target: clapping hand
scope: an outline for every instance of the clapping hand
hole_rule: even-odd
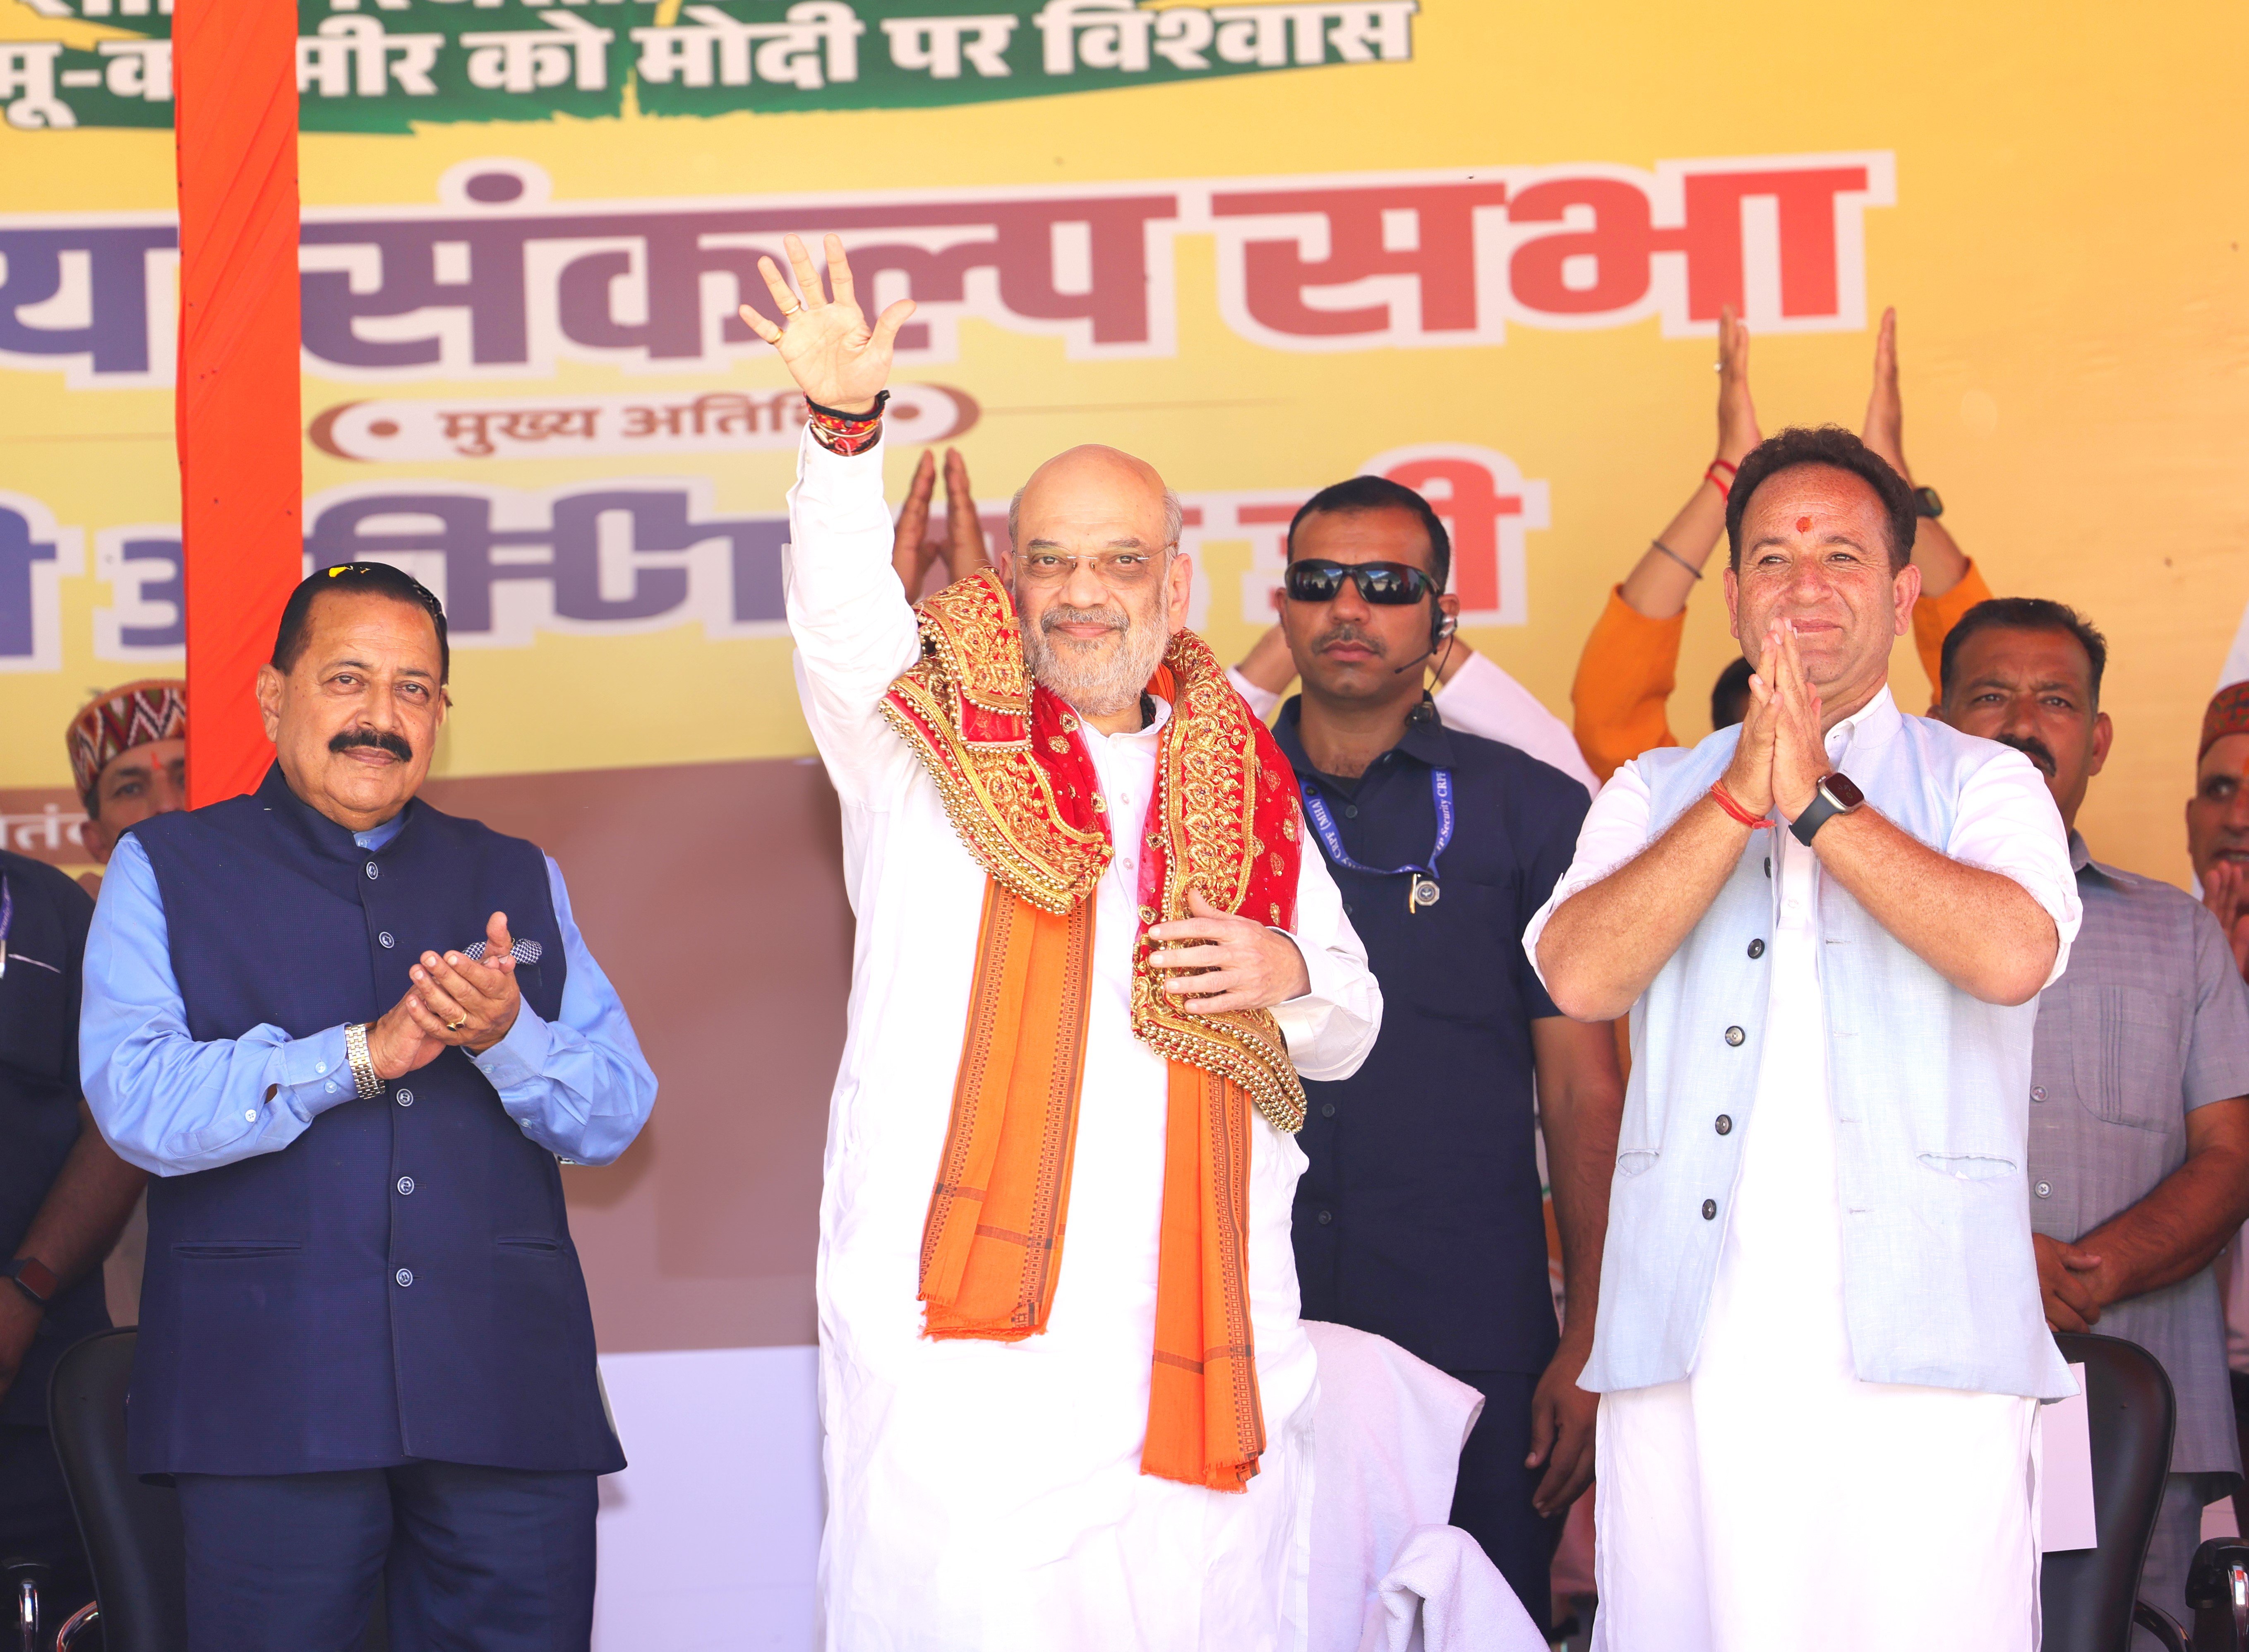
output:
[[[1269,1008],[1310,991],[1309,974],[1302,956],[1292,940],[1250,919],[1223,912],[1191,887],[1188,918],[1151,926],[1148,936],[1170,949],[1150,953],[1148,961],[1152,968],[1183,972],[1165,983],[1164,991],[1186,1009],[1203,1015]]]
[[[485,958],[478,962],[461,953],[424,953],[411,974],[417,990],[409,995],[418,1025],[427,1033],[480,1055],[506,1036],[520,1008],[520,994],[515,974],[517,964],[505,913],[495,912],[487,921]]]
[[[946,500],[946,533],[942,541],[928,534],[928,527],[938,470],[933,451],[925,449],[918,461],[897,522],[892,562],[910,601],[919,600],[932,566],[941,554],[946,562],[950,582],[957,582],[991,564],[980,520],[977,514],[966,463],[956,449],[947,448],[944,465]]]
[[[1718,434],[1717,459],[1737,465],[1762,439],[1748,379],[1749,330],[1730,305],[1722,308],[1719,334],[1720,355],[1717,364],[1720,378],[1717,412]]]
[[[2229,942],[2239,972],[2249,976],[2249,864],[2222,859],[2213,862],[2203,881],[2203,897],[2205,906],[2216,917]]]
[[[1776,618],[1770,628],[1749,685],[1752,698],[1734,758],[1723,779],[1728,792],[1748,811],[1763,816],[1777,807],[1784,819],[1792,823],[1813,800],[1819,781],[1829,772],[1821,715],[1821,697],[1807,678],[1792,623]]]
[[[416,1017],[419,998],[410,988],[391,1009],[368,1028],[368,1056],[377,1077],[389,1083],[427,1065],[445,1050],[448,1041],[442,1032],[427,1031]]]
[[[889,378],[897,334],[917,308],[911,299],[901,299],[886,308],[870,328],[857,300],[852,274],[839,236],[825,237],[829,293],[824,295],[819,274],[801,239],[787,235],[783,243],[798,285],[794,293],[770,257],[760,257],[758,266],[783,322],[778,325],[746,303],[739,309],[743,320],[766,341],[775,346],[801,390],[814,403],[847,414],[870,411]]]
[[[389,1081],[425,1065],[447,1046],[463,1047],[473,1055],[484,1053],[506,1035],[517,1017],[521,1002],[512,939],[505,913],[494,912],[487,922],[485,959],[479,962],[458,952],[424,952],[410,973],[413,985],[398,1003],[369,1029],[369,1054],[379,1077]]]
[[[1878,332],[1871,389],[1862,434],[1862,441],[1903,478],[1911,478],[1902,451],[1902,415],[1895,336],[1895,311],[1892,306],[1884,310]]]

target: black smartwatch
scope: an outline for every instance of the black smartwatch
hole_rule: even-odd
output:
[[[1819,829],[1833,816],[1855,811],[1866,802],[1862,791],[1841,772],[1832,772],[1817,783],[1814,799],[1789,827],[1799,842],[1809,847]]]
[[[18,1256],[0,1266],[0,1274],[10,1279],[23,1294],[42,1307],[50,1305],[60,1283],[52,1270],[36,1258]]]
[[[1922,518],[1934,519],[1942,517],[1943,509],[1943,502],[1936,489],[1921,485],[1914,490],[1916,515]]]

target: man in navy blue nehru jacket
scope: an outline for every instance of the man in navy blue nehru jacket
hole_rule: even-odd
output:
[[[447,708],[448,644],[438,601],[395,568],[353,563],[313,575],[290,598],[257,696],[278,760],[254,795],[138,823],[113,853],[86,946],[80,1044],[86,1096],[120,1155],[153,1173],[141,1330],[129,1405],[131,1467],[176,1483],[185,1525],[192,1652],[320,1652],[355,1645],[386,1575],[393,1645],[548,1652],[590,1642],[596,1476],[625,1465],[600,1398],[588,1296],[568,1230],[557,1160],[604,1164],[622,1153],[647,1118],[657,1088],[620,1002],[579,935],[559,870],[533,846],[416,802]]]

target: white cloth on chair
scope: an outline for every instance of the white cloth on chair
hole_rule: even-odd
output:
[[[1379,1336],[1336,1324],[1304,1321],[1318,1366],[1311,1527],[1310,1652],[1356,1652],[1371,1616],[1381,1616],[1381,1587],[1402,1546],[1415,1529],[1444,1525],[1449,1517],[1461,1449],[1483,1405],[1482,1394]]]
[[[1462,1530],[1446,1525],[1419,1527],[1408,1535],[1380,1586],[1379,1603],[1370,1611],[1356,1652],[1547,1652],[1547,1644],[1517,1596],[1474,1538]]]

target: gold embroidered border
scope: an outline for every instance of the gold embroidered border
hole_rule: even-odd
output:
[[[973,859],[1006,888],[1044,911],[1062,915],[1097,885],[1112,852],[1104,832],[1078,830],[1065,823],[1048,777],[1031,753],[1031,690],[1012,601],[994,574],[987,568],[926,598],[916,607],[925,650],[922,659],[897,679],[881,710],[935,780],[950,820]],[[966,728],[971,706],[999,722],[980,740]]]
[[[1174,676],[1175,709],[1162,743],[1158,794],[1163,803],[1162,831],[1166,852],[1162,919],[1186,917],[1188,891],[1196,886],[1220,909],[1240,912],[1262,849],[1254,836],[1259,760],[1251,715],[1207,644],[1191,632],[1176,635],[1166,659]],[[1136,963],[1131,1008],[1135,1034],[1160,1054],[1231,1079],[1247,1091],[1261,1114],[1285,1134],[1302,1129],[1305,1096],[1276,1020],[1269,1011],[1200,1015],[1181,1007],[1163,991],[1142,950]]]
[[[1154,972],[1142,964],[1136,966],[1131,1017],[1137,1037],[1166,1057],[1230,1079],[1246,1091],[1261,1115],[1283,1133],[1293,1134],[1303,1129],[1306,1109],[1306,1098],[1277,1022],[1269,1011],[1235,1011],[1207,1016],[1180,1008],[1162,991]]]
[[[926,652],[923,664],[907,673],[913,676],[927,669],[970,704],[995,715],[1025,719],[1021,741],[967,743],[979,746],[1028,746],[1031,686],[1011,596],[988,567],[922,600],[916,610]]]
[[[1114,852],[1104,833],[1069,827],[1031,746],[1030,687],[1011,601],[987,569],[926,599],[918,607],[925,650],[922,660],[898,678],[880,710],[937,783],[948,818],[973,859],[1001,886],[1044,911],[1063,915],[1093,893]],[[1181,630],[1166,654],[1174,678],[1174,713],[1161,740],[1159,791],[1166,860],[1162,919],[1186,917],[1188,890],[1198,887],[1221,910],[1241,912],[1264,846],[1254,836],[1261,762],[1249,712],[1206,644]],[[1180,1008],[1161,989],[1138,948],[1131,1014],[1135,1034],[1157,1052],[1239,1084],[1274,1127],[1290,1134],[1303,1127],[1306,1098],[1276,1020],[1267,1011],[1204,1015]],[[1021,737],[973,740],[961,726],[968,706],[1020,726]]]

